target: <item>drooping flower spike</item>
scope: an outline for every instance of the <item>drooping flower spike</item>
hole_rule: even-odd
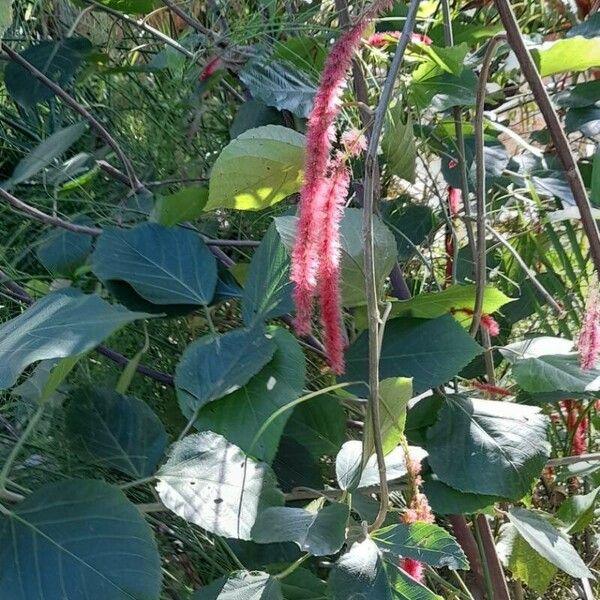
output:
[[[324,344],[330,366],[338,375],[344,371],[343,354],[344,338],[341,321],[339,277],[339,227],[349,182],[349,175],[339,156],[332,156],[335,133],[335,121],[340,109],[340,101],[354,53],[358,47],[369,21],[381,11],[390,7],[390,0],[380,0],[372,5],[357,22],[335,42],[326,60],[307,126],[304,173],[304,182],[300,193],[299,216],[294,247],[292,253],[291,280],[295,284],[293,296],[296,307],[295,329],[301,334],[308,334],[311,330],[313,300],[318,297],[321,305],[321,319],[324,331]],[[348,136],[341,141],[347,146],[347,153],[360,151],[363,144],[360,138],[355,138],[353,144]]]
[[[600,293],[597,283],[589,288],[583,324],[578,340],[577,346],[580,357],[580,362],[582,370],[588,370],[594,368],[597,363],[600,356]]]

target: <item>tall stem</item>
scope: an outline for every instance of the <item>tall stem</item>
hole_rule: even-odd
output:
[[[380,345],[383,334],[383,324],[380,318],[378,292],[375,271],[374,232],[374,211],[376,204],[374,190],[379,188],[376,178],[377,172],[377,154],[385,117],[392,95],[396,78],[415,25],[417,10],[421,0],[411,0],[404,27],[394,57],[392,61],[375,115],[366,156],[365,167],[363,217],[364,261],[369,329],[369,390],[367,418],[371,419],[373,430],[381,490],[379,511],[369,530],[378,529],[384,521],[388,509],[389,497],[380,426],[379,385],[379,371]]]

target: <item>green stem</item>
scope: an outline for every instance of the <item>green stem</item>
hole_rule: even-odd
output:
[[[275,574],[275,578],[280,580],[283,579],[291,574],[305,562],[311,555],[308,553],[302,556],[284,570],[276,575]]]

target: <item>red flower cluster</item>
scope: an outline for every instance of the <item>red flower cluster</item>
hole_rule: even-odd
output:
[[[580,357],[581,369],[588,370],[594,368],[600,356],[600,293],[597,285],[594,285],[589,288],[584,320],[577,344]]]
[[[380,48],[398,41],[401,35],[401,31],[387,31],[383,32],[377,32],[368,37],[367,44],[371,46]],[[426,34],[413,33],[411,37],[411,42],[416,43],[422,43],[426,45],[432,45],[432,40]]]
[[[481,327],[485,329],[489,334],[492,338],[500,334],[500,327],[496,320],[490,315],[484,312],[481,316],[480,323]],[[459,312],[471,316],[474,314],[474,310],[467,308],[454,308],[450,310],[452,314]]]

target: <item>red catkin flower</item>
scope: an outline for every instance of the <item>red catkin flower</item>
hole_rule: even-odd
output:
[[[501,396],[505,397],[513,395],[511,391],[505,388],[498,386],[473,380],[470,384],[475,388],[484,391],[492,395]]]
[[[459,214],[460,206],[462,195],[461,189],[450,186],[448,188],[448,201],[449,213],[451,218],[455,218]]]
[[[205,81],[211,77],[215,72],[223,67],[223,60],[217,56],[210,59],[203,69],[201,73],[199,78],[201,81]]]
[[[299,216],[294,247],[292,252],[291,279],[295,285],[293,295],[296,308],[295,328],[299,334],[307,334],[311,331],[313,300],[318,296],[321,303],[321,320],[324,332],[324,344],[330,366],[338,375],[344,371],[343,355],[344,337],[341,322],[341,308],[339,284],[339,222],[349,183],[349,175],[338,156],[331,157],[335,133],[334,123],[340,109],[340,100],[352,59],[370,19],[391,4],[390,0],[381,0],[372,5],[358,22],[340,37],[333,46],[326,60],[307,126],[304,174],[304,182],[300,193]],[[356,137],[351,151],[359,153],[362,141]]]
[[[500,327],[496,320],[490,315],[486,313],[482,313],[480,320],[480,326],[486,330],[492,338],[500,334]],[[452,308],[450,312],[454,314],[458,312],[471,316],[474,314],[474,310],[465,307],[463,308]]]
[[[580,420],[583,407],[581,403],[574,400],[562,400],[561,405],[566,416],[567,428],[567,432],[572,441],[572,454],[578,456],[587,452],[587,442],[586,435],[588,427],[588,421],[585,417]]]
[[[401,31],[387,31],[383,32],[377,32],[371,35],[367,40],[367,44],[373,47],[381,48],[398,41],[401,35]],[[432,45],[432,40],[426,34],[413,33],[411,37],[411,42],[416,43],[422,43],[426,45]]]
[[[579,352],[581,368],[587,370],[594,368],[600,355],[600,293],[597,285],[594,285],[589,288],[583,325],[578,339],[577,346]]]

